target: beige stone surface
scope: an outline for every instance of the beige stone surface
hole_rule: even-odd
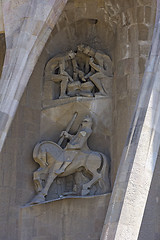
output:
[[[20,213],[20,239],[27,240],[43,240],[41,239],[50,240],[63,240],[61,239],[68,240],[74,239],[79,240],[85,239],[86,240],[99,240],[107,207],[110,198],[110,194],[104,195],[95,197],[77,198],[72,198],[60,200],[43,204],[39,204],[34,206],[26,207],[21,208]]]
[[[155,26],[151,51],[147,64],[142,84],[142,86],[132,122],[126,144],[122,156],[113,191],[104,226],[101,239],[138,239],[138,237],[148,196],[149,191],[158,154],[160,144],[159,137],[159,123],[160,119],[159,110],[159,95],[157,91],[159,88],[159,77],[157,74],[159,71],[159,58],[157,54],[159,51],[159,10],[157,10],[157,20]]]

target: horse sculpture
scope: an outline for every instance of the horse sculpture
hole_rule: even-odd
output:
[[[109,161],[103,153],[97,152],[90,150],[87,144],[87,140],[90,135],[92,131],[91,128],[92,122],[91,118],[86,117],[83,121],[76,135],[71,135],[66,131],[62,132],[64,137],[70,139],[70,141],[64,149],[63,149],[57,144],[51,141],[44,141],[36,145],[33,151],[33,159],[41,166],[38,170],[34,172],[33,177],[35,188],[37,194],[34,198],[31,203],[33,204],[38,203],[44,201],[50,187],[54,180],[58,177],[65,177],[70,175],[78,171],[82,168],[86,170],[92,177],[88,182],[82,185],[81,195],[84,196],[88,195],[92,186],[98,182],[103,194],[110,191],[109,170]],[[45,184],[43,184],[43,179],[45,179]]]

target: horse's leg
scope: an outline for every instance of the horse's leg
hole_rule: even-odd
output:
[[[45,196],[47,196],[48,192],[49,189],[54,180],[57,176],[56,174],[52,172],[53,173],[50,173],[47,179],[46,185],[45,186],[33,199],[30,204],[35,204],[40,203],[45,201]]]
[[[45,187],[42,189],[41,193],[45,196],[47,196],[48,192],[49,189],[51,185],[57,176],[58,175],[53,172],[51,172],[48,177],[47,180]]]
[[[93,177],[92,176],[92,180],[91,180],[87,183],[85,183],[82,187],[82,196],[84,196],[88,194],[89,192],[90,194],[90,189],[92,186],[93,185],[101,178],[101,174],[98,173],[97,170],[101,165],[101,157],[99,157],[96,153],[96,155],[92,153],[93,154],[89,154],[89,155],[86,162],[85,167],[86,171],[90,172]]]
[[[101,178],[101,174],[98,173],[97,170],[94,169],[94,171],[92,171],[93,176],[92,180],[87,183],[84,184],[82,188],[82,196],[84,196],[88,194],[89,192],[90,194],[90,189],[92,186],[93,185]]]
[[[39,169],[33,173],[33,179],[35,187],[35,189],[37,193],[41,191],[43,187],[42,185],[42,181],[40,177],[41,173],[44,173],[44,170],[43,169]]]
[[[40,178],[38,177],[36,178],[34,178],[34,182],[35,190],[37,193],[41,191],[42,189],[42,182]]]

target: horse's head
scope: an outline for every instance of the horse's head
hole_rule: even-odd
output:
[[[38,159],[40,160],[39,163],[41,167],[45,167],[48,166],[47,159],[47,152],[42,150],[41,148],[38,155]]]
[[[47,162],[47,156],[46,158],[47,154],[46,151],[41,148],[41,145],[37,144],[34,149],[33,154],[34,161],[37,162],[40,166],[42,168],[46,167],[48,165]]]

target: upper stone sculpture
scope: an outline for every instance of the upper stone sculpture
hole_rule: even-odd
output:
[[[87,140],[92,133],[92,126],[93,122],[91,117],[85,116],[75,135],[68,134],[72,125],[76,118],[77,114],[76,112],[73,117],[66,130],[67,131],[62,131],[58,144],[51,141],[44,141],[36,145],[33,152],[33,159],[41,166],[38,170],[34,172],[34,178],[35,189],[37,194],[31,202],[33,204],[43,202],[48,193],[50,187],[54,180],[58,177],[65,177],[75,173],[84,169],[92,177],[85,183],[81,183],[81,190],[80,195],[84,196],[90,194],[91,187],[95,184],[98,183],[101,189],[101,193],[105,193],[110,191],[109,170],[109,164],[108,160],[105,155],[100,152],[97,152],[90,150],[87,144]],[[62,150],[61,145],[64,139],[69,139],[66,145]],[[76,184],[75,184],[73,191],[76,195]]]
[[[53,81],[54,84],[58,84],[60,88],[59,95],[60,99],[69,97],[80,96],[86,97],[105,96],[109,95],[106,88],[105,90],[105,82],[111,80],[113,76],[112,62],[109,56],[88,46],[80,45],[77,47],[77,51],[74,52],[70,50],[67,54],[59,55],[51,59],[47,64],[45,70],[45,81]]]

